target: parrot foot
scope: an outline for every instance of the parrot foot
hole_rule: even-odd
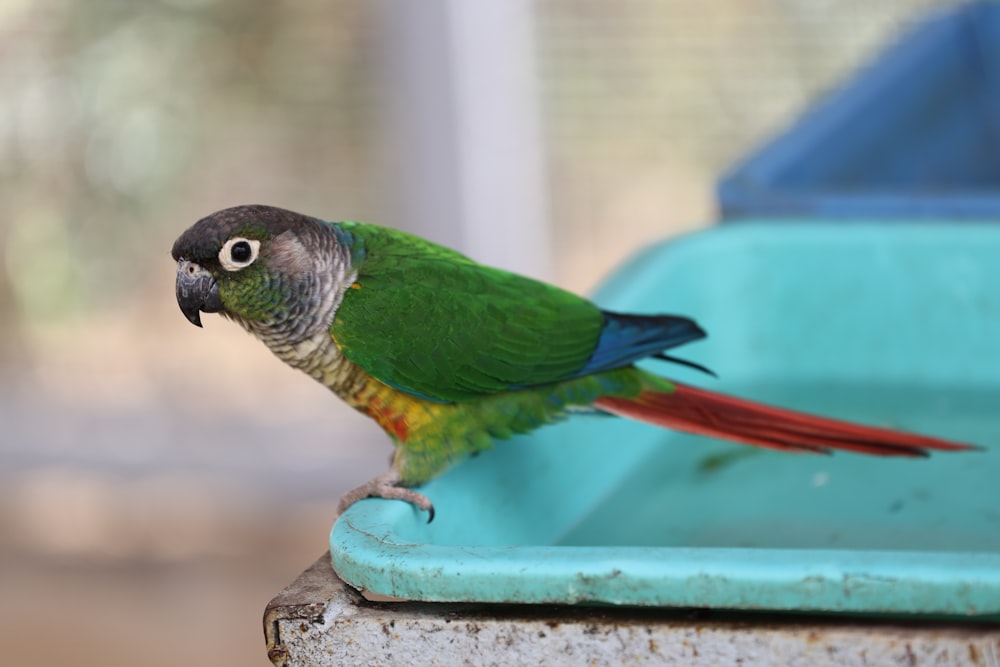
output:
[[[352,505],[360,500],[371,497],[402,500],[411,504],[428,513],[427,523],[433,522],[435,511],[432,503],[426,496],[402,485],[402,481],[398,473],[394,470],[390,470],[347,492],[339,499],[336,516],[338,517]]]

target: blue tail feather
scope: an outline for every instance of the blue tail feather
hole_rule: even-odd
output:
[[[584,375],[626,366],[641,359],[657,355],[668,349],[706,337],[706,333],[690,318],[668,315],[643,316],[621,314],[603,311],[605,322],[595,350],[578,375]]]

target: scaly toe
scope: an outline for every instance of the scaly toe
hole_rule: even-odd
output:
[[[337,518],[357,501],[370,497],[376,497],[401,500],[410,503],[429,514],[428,523],[434,520],[435,513],[434,508],[430,500],[426,496],[406,487],[402,486],[398,473],[391,470],[342,495],[338,503]]]

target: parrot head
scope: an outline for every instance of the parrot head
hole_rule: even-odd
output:
[[[259,334],[278,327],[283,335],[309,335],[325,322],[327,327],[346,285],[351,259],[349,250],[328,223],[293,212],[268,206],[239,206],[219,211],[200,220],[184,232],[174,243],[171,255],[177,263],[176,296],[180,309],[191,323],[201,327],[200,313],[217,313],[234,320],[252,332]]]

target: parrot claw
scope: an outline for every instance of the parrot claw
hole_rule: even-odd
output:
[[[352,505],[360,500],[371,497],[402,500],[411,504],[428,513],[427,524],[431,523],[436,515],[432,502],[426,496],[403,486],[399,474],[394,470],[390,470],[347,492],[339,500],[336,515],[336,519]]]

